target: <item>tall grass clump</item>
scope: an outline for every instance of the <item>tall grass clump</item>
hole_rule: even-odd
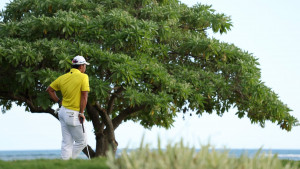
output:
[[[111,150],[108,154],[107,161],[107,165],[112,169],[297,169],[297,165],[292,165],[289,163],[283,165],[281,160],[278,159],[276,155],[274,156],[268,154],[257,152],[255,156],[250,157],[246,154],[239,157],[233,157],[229,155],[229,151],[216,151],[213,147],[209,145],[201,147],[200,151],[196,151],[195,148],[191,148],[183,144],[183,141],[174,145],[168,144],[165,149],[161,149],[160,142],[157,150],[151,149],[148,144],[144,145],[142,142],[140,148],[133,151],[127,151],[126,149],[121,152],[121,154],[116,157]]]

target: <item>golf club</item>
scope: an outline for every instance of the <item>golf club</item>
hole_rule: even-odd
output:
[[[80,120],[81,125],[82,124],[83,133],[85,133],[83,122],[83,117],[79,116],[81,117],[79,118]],[[88,146],[86,145],[87,150],[88,154],[88,158],[90,159],[90,156]]]
[[[83,133],[85,133],[85,132],[83,124],[83,117],[80,116],[80,122],[82,125]]]

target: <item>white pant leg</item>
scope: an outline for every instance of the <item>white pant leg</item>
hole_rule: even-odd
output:
[[[67,160],[71,158],[72,156],[73,143],[74,141],[69,130],[67,125],[63,122],[61,122],[62,136],[61,152],[61,156],[63,160]]]
[[[74,126],[70,127],[70,130],[72,134],[73,138],[75,142],[75,144],[73,146],[72,157],[73,159],[77,158],[77,157],[83,149],[87,146],[86,137],[86,133],[83,133],[83,131],[82,126],[75,126],[73,127]]]
[[[62,106],[59,116],[61,122],[62,130],[63,141],[62,142],[62,158],[65,159],[76,158],[84,148],[87,144],[86,142],[87,138],[86,137],[86,133],[83,133],[82,125],[81,124],[78,117],[79,113],[78,111],[75,111],[67,109]],[[75,140],[75,145],[74,143]]]

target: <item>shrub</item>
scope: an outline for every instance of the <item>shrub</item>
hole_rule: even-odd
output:
[[[168,144],[164,150],[159,147],[158,149],[154,150],[150,148],[148,144],[144,145],[142,143],[139,149],[132,151],[123,150],[120,155],[116,157],[111,150],[108,154],[107,165],[112,169],[297,169],[297,165],[291,165],[289,162],[283,165],[281,160],[279,160],[277,156],[273,156],[270,154],[261,153],[258,151],[254,157],[250,157],[246,154],[244,154],[239,157],[234,157],[230,155],[228,150],[220,151],[216,151],[215,148],[209,145],[201,147],[200,151],[196,151],[195,148],[191,148],[184,145],[182,141],[174,145]]]

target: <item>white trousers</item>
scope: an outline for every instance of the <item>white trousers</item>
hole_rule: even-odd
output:
[[[78,111],[71,110],[66,108],[62,106],[60,109],[59,114],[59,118],[61,125],[62,132],[62,136],[61,155],[63,160],[67,160],[71,158],[73,159],[77,158],[77,157],[80,153],[87,145],[87,137],[86,133],[83,133],[83,129],[78,117],[79,113]]]

